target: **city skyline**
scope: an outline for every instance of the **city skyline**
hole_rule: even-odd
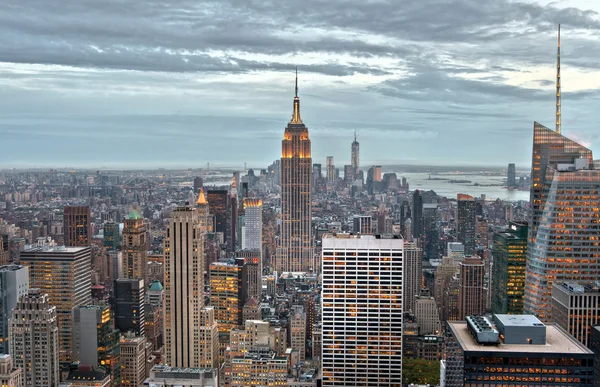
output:
[[[593,125],[598,89],[597,42],[600,6],[591,2],[572,0],[550,5],[534,1],[519,3],[504,1],[481,5],[462,0],[449,5],[435,0],[397,9],[389,1],[366,7],[350,1],[348,11],[332,17],[336,10],[325,3],[280,4],[278,8],[232,2],[204,2],[202,10],[186,0],[163,9],[151,1],[140,11],[135,4],[127,4],[118,12],[107,4],[95,9],[95,18],[78,18],[81,9],[66,1],[60,11],[32,6],[26,23],[17,11],[24,5],[15,1],[15,14],[6,13],[0,31],[13,38],[0,55],[0,67],[5,75],[0,93],[0,132],[8,143],[0,160],[6,166],[120,165],[133,167],[203,165],[208,161],[218,163],[229,159],[215,150],[225,148],[250,165],[266,164],[276,158],[277,152],[252,152],[256,149],[275,149],[284,123],[281,117],[292,89],[292,67],[299,65],[305,102],[304,117],[311,125],[315,161],[331,154],[340,162],[347,163],[347,140],[357,128],[362,146],[363,165],[418,162],[465,164],[528,164],[525,155],[532,144],[529,129],[534,116],[551,128],[554,114],[554,84],[556,65],[556,25],[562,23],[563,134],[598,151]],[[177,156],[162,160],[130,149],[161,149]],[[496,145],[492,148],[475,146],[480,137]],[[164,138],[187,137],[185,144]],[[442,10],[425,18],[432,6]],[[169,29],[170,23],[180,23],[183,28]],[[137,27],[111,29],[114,24]],[[27,146],[27,156],[15,150]],[[79,20],[74,33],[71,18]]]

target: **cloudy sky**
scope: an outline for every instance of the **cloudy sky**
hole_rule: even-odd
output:
[[[0,19],[0,166],[141,167],[202,167],[209,161],[213,165],[262,166],[279,157],[283,129],[291,117],[295,65],[299,68],[302,119],[310,129],[315,163],[332,154],[339,166],[349,162],[353,129],[358,130],[363,164],[390,163],[470,165],[530,165],[533,120],[553,126],[557,23],[562,26],[563,133],[590,146],[599,158],[600,84],[600,0],[529,1],[487,0],[104,0],[2,0]]]

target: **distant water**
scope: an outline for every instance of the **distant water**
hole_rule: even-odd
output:
[[[467,174],[449,173],[431,174],[431,179],[449,179],[447,180],[429,180],[429,173],[412,173],[396,171],[399,179],[406,177],[411,190],[434,190],[438,195],[450,198],[456,198],[458,193],[464,193],[476,197],[480,197],[483,193],[489,201],[497,199],[512,201],[529,200],[529,191],[508,190],[504,187],[505,181],[505,176],[480,173]],[[467,180],[471,183],[450,183],[449,180]],[[480,186],[475,186],[476,182]]]

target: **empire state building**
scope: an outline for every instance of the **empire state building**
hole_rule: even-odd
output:
[[[298,81],[296,73],[296,91],[293,103],[293,114],[291,120],[285,129],[282,145],[281,168],[281,231],[275,256],[274,268],[279,272],[307,272],[315,269],[314,264],[314,253],[311,223],[312,217],[311,194],[312,171],[311,142],[309,138],[308,128],[303,123],[300,116],[300,100],[298,96]]]

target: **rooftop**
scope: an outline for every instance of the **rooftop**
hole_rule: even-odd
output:
[[[84,246],[36,246],[23,250],[22,253],[33,253],[37,252],[50,253],[76,253],[88,249],[89,251],[90,247]]]
[[[533,315],[517,315],[499,314],[495,314],[496,319],[502,323],[506,327],[543,327],[544,325],[538,318]]]
[[[501,343],[497,345],[480,345],[469,331],[465,321],[448,322],[450,328],[454,334],[464,351],[470,351],[475,352],[479,351],[486,352],[520,352],[529,353],[533,352],[537,353],[584,354],[592,354],[594,353],[559,327],[553,324],[546,325],[546,345],[524,344],[505,344]]]
[[[142,217],[138,211],[134,209],[134,210],[131,211],[126,217],[127,220],[135,220],[142,219]]]

